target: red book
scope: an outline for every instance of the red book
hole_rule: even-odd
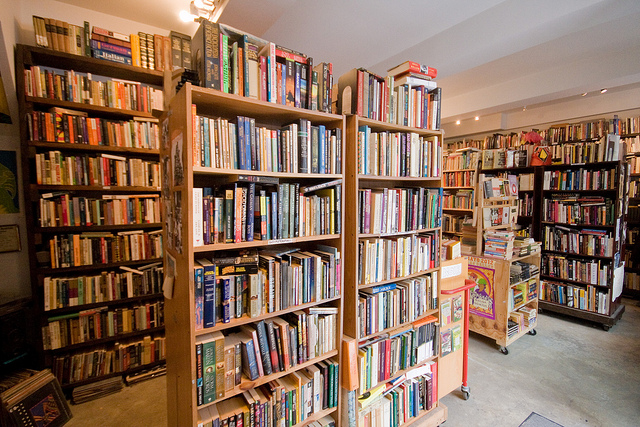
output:
[[[406,61],[388,70],[388,75],[396,76],[401,75],[407,73],[414,73],[423,75],[432,79],[435,79],[437,75],[437,69],[411,61]]]
[[[267,95],[268,91],[267,82],[267,61],[265,56],[260,56],[260,100],[267,101],[268,103],[268,99]]]

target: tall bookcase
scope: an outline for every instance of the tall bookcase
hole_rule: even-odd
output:
[[[541,307],[546,310],[563,313],[599,323],[607,330],[622,316],[625,308],[619,297],[624,273],[620,266],[624,256],[624,247],[626,232],[626,210],[627,200],[625,193],[627,178],[627,164],[622,161],[590,162],[580,164],[546,166],[544,171],[541,233],[543,240],[541,299]],[[613,284],[619,280],[619,288]]]
[[[627,214],[627,221],[628,229],[626,238],[625,253],[625,277],[623,293],[627,296],[640,299],[640,190],[640,137],[638,126],[640,118],[636,117],[622,122],[626,125],[621,131],[623,140],[626,147],[626,159],[628,163],[628,178],[627,187],[625,193],[629,198]]]
[[[152,98],[161,92],[162,73],[76,55],[18,44],[15,55],[22,149],[22,169],[32,289],[35,303],[35,316],[41,329],[41,362],[51,368],[65,389],[164,363],[164,340],[162,282],[162,256],[159,160],[159,128],[152,113]]]
[[[403,376],[425,367],[437,373],[440,333],[435,325],[439,320],[438,284],[440,277],[441,202],[442,187],[441,132],[391,124],[349,114],[346,119],[345,208],[347,212],[345,227],[345,291],[344,334],[359,341],[358,360],[349,363],[357,364],[359,387],[355,394],[360,396],[357,416],[362,422],[377,411],[383,411],[384,404],[366,404],[367,399],[375,399],[387,383],[404,384]],[[438,425],[446,420],[446,407],[437,400],[437,374],[430,381],[434,398],[430,408],[397,420],[397,425],[407,425],[417,422]],[[416,354],[416,359],[398,363],[389,357],[383,358],[387,363],[378,365],[377,356],[394,347],[398,352],[408,346],[408,337],[418,338],[418,331],[426,337],[420,351],[409,346],[404,354]],[[401,414],[396,402],[409,387],[404,385],[381,400],[390,399],[390,414]]]
[[[198,242],[202,232],[196,234],[198,201],[194,202],[194,189],[212,187],[216,197],[216,190],[236,185],[285,183],[310,187],[343,179],[344,143],[338,143],[332,151],[337,157],[336,171],[326,173],[274,172],[202,166],[198,154],[193,161],[194,150],[198,150],[198,122],[194,119],[193,109],[200,116],[214,120],[219,118],[235,124],[239,116],[255,119],[255,128],[268,129],[275,132],[290,124],[306,120],[312,127],[325,127],[344,138],[344,116],[275,104],[194,86],[187,82],[173,98],[163,123],[167,131],[161,150],[161,161],[166,169],[167,184],[162,199],[173,215],[165,224],[167,267],[167,276],[173,279],[173,291],[165,306],[167,341],[167,385],[169,425],[196,425],[206,412],[215,409],[222,420],[229,410],[232,415],[243,411],[245,404],[238,400],[264,386],[279,387],[280,381],[331,360],[338,360],[340,339],[342,335],[342,271],[345,266],[338,255],[332,260],[331,270],[323,270],[326,277],[333,277],[334,294],[330,296],[312,297],[287,306],[275,306],[233,317],[224,316],[211,327],[198,328],[197,324],[199,315],[196,306],[198,281],[194,277],[194,272],[201,258],[213,259],[215,266],[222,255],[240,256],[243,250],[255,250],[276,258],[278,251],[286,252],[291,245],[309,255],[319,249],[335,248],[334,255],[344,253],[343,235],[336,227],[331,234],[302,235],[302,231],[285,236],[272,235],[263,240],[235,239],[230,242]],[[233,334],[246,327],[286,319],[303,312],[312,317],[310,311],[323,308],[336,313],[333,333],[326,335],[315,333],[331,349],[314,357],[298,359],[285,370],[257,376],[253,381],[244,372],[241,377],[238,370],[235,383],[222,390],[217,385],[217,393],[212,400],[199,405],[199,373],[203,368],[196,352],[197,344],[222,334],[225,346]],[[293,424],[304,425],[328,415],[338,420],[339,408],[331,404],[328,408],[318,408],[303,420]],[[343,187],[340,180],[336,186],[334,219],[344,225]],[[270,217],[270,221],[290,217],[295,229],[306,220],[304,215],[294,216],[292,211]],[[287,281],[283,276],[278,293],[293,295],[294,275]],[[340,402],[338,382],[328,378],[323,382],[335,390],[334,402]],[[275,285],[266,280],[257,287],[266,293]],[[225,359],[216,369],[234,364]],[[292,145],[281,152],[284,157],[293,150]],[[300,334],[300,348],[306,343]],[[238,133],[237,147],[243,141]],[[222,310],[227,298],[222,295]],[[290,141],[300,141],[297,134]],[[311,156],[316,156],[312,150],[306,152]],[[277,344],[277,352],[285,349]],[[312,279],[305,276],[305,285]],[[265,402],[255,401],[263,407]],[[253,405],[249,411],[255,415]]]
[[[478,170],[481,151],[471,147],[464,147],[444,154],[443,159],[443,190],[443,221],[442,230],[444,236],[458,240],[463,237],[463,227],[473,226],[474,213],[477,202],[476,185],[478,178]]]

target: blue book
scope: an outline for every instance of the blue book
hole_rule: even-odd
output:
[[[237,127],[238,139],[237,143],[238,147],[237,151],[238,155],[238,168],[242,170],[247,170],[246,163],[246,156],[245,133],[245,118],[241,116],[237,116]]]
[[[229,277],[220,277],[218,281],[221,288],[222,294],[222,307],[223,323],[229,323],[231,320],[231,281]]]
[[[252,170],[251,145],[251,140],[252,136],[251,131],[251,124],[249,118],[245,118],[244,123],[243,121],[244,127],[244,150],[245,160],[244,158],[245,166],[244,170]]]
[[[195,298],[195,329],[198,330],[203,328],[203,303],[204,299],[203,282],[203,276],[204,270],[202,266],[196,265],[194,269],[194,276]]]
[[[91,39],[90,42],[90,46],[92,50],[101,50],[107,52],[111,52],[122,56],[126,56],[131,57],[132,53],[131,49],[126,47],[116,45],[109,43]]]
[[[208,118],[202,118],[203,125],[203,129],[202,134],[203,132],[204,156],[204,167],[210,167],[214,166],[211,161],[212,158],[211,153],[210,141],[209,128],[209,122]]]
[[[376,294],[382,292],[384,292],[396,289],[397,285],[396,283],[391,283],[389,284],[388,284],[377,286],[370,288],[372,294]]]
[[[242,357],[241,355],[243,373],[251,380],[255,380],[259,377],[259,373],[256,358],[255,350],[253,340],[251,336],[243,332],[241,343],[241,349]]]
[[[216,323],[216,307],[215,303],[216,299],[216,286],[215,265],[207,259],[200,259],[196,261],[201,265],[203,279],[202,280],[203,284],[201,292],[201,301],[202,323],[204,328],[214,327]]]
[[[270,201],[271,211],[271,226],[270,239],[276,239],[280,238],[278,231],[278,223],[279,219],[278,212],[278,192],[272,192]]]
[[[325,147],[326,141],[326,130],[324,125],[318,125],[319,130],[318,153],[318,173],[322,174],[326,173],[326,145]]]
[[[258,338],[259,347],[263,367],[265,375],[269,375],[273,372],[272,368],[270,350],[264,319],[256,325],[256,330]]]
[[[99,49],[92,49],[92,54],[94,58],[107,60],[118,63],[128,65],[132,65],[132,60],[130,56],[129,57],[125,56]]]
[[[280,81],[281,79],[281,91],[280,96],[282,105],[286,105],[286,79],[287,65],[285,60],[285,63],[282,63]]]

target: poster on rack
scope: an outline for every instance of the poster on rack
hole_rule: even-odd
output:
[[[476,315],[490,319],[495,319],[495,285],[495,273],[496,261],[491,259],[469,256],[468,276],[477,284],[470,291],[469,312]]]

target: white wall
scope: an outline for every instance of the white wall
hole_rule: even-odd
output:
[[[140,31],[165,35],[169,34],[169,29],[163,29],[130,20],[119,18],[60,2],[48,0],[0,0],[0,21],[4,43],[7,58],[0,57],[1,65],[0,69],[12,114],[13,125],[0,125],[0,150],[16,150],[18,163],[20,168],[20,149],[17,102],[15,91],[14,49],[16,43],[35,45],[34,37],[32,15],[53,18],[81,26],[85,20],[92,24],[127,34]],[[9,301],[29,296],[31,293],[26,233],[26,223],[24,215],[24,204],[21,172],[19,168],[20,214],[0,215],[0,225],[9,224],[18,224],[21,237],[22,251],[14,253],[0,253],[0,304]],[[139,18],[144,21],[144,15]]]

